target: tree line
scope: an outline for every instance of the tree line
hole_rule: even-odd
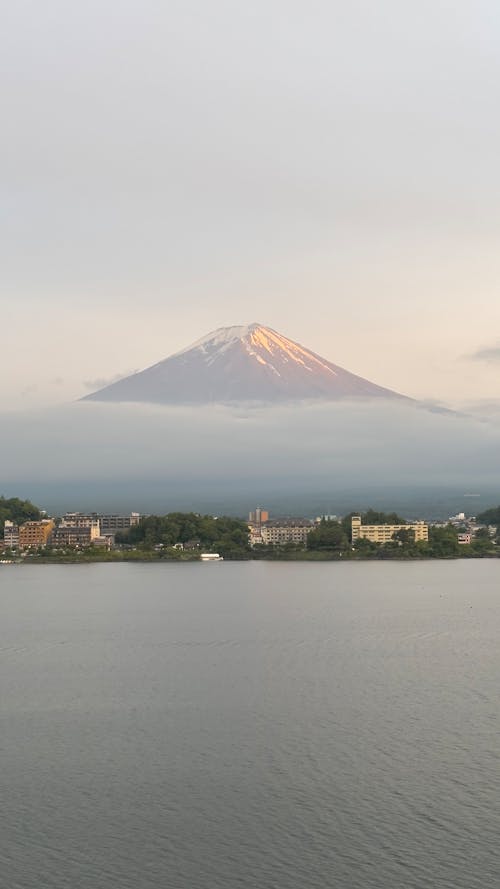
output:
[[[495,526],[500,529],[500,506],[496,506],[498,507],[491,508],[484,511],[477,516],[477,521],[483,524]]]
[[[0,498],[0,535],[3,539],[4,529],[4,522],[7,520],[12,521],[18,525],[31,520],[39,520],[41,516],[40,510],[30,501],[21,499],[16,497],[10,498],[6,498],[2,495]]]
[[[248,539],[248,526],[246,522],[225,516],[217,517],[192,513],[173,512],[162,516],[153,515],[141,518],[139,523],[126,532],[121,532],[116,535],[116,543],[148,549],[160,546],[170,548],[177,544],[209,552],[218,552],[225,558],[235,558],[247,555],[250,550]]]

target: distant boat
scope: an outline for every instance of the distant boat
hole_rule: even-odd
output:
[[[217,561],[223,561],[223,557],[219,554],[217,553],[202,553],[200,557],[202,561],[210,562]]]

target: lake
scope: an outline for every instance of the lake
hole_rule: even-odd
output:
[[[220,889],[425,889],[480,889],[500,884],[500,560],[402,563],[327,563],[99,564],[80,566],[0,566],[1,751],[0,884],[8,889]]]

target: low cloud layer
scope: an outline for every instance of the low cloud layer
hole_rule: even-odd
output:
[[[80,403],[44,412],[11,413],[3,416],[0,449],[0,490],[27,496],[36,488],[47,502],[54,502],[52,490],[64,491],[64,503],[78,508],[78,497],[89,485],[103,497],[126,500],[125,491],[134,489],[134,498],[145,492],[164,492],[165,500],[175,491],[176,503],[193,505],[208,499],[222,503],[240,490],[261,501],[270,490],[277,493],[328,491],[401,485],[425,486],[455,484],[466,492],[481,484],[496,484],[500,435],[500,425],[483,423],[469,417],[431,412],[411,406],[363,402],[268,409],[238,410],[220,407],[198,409],[166,408]],[[147,508],[143,498],[139,508]]]
[[[479,349],[470,356],[472,360],[480,361],[493,362],[500,362],[500,345]]]
[[[82,385],[91,392],[98,391],[98,390],[138,372],[138,369],[134,369],[107,377],[99,377],[92,379],[87,379],[82,381]]]

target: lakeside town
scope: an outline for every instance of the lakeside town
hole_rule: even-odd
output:
[[[371,509],[363,513],[351,512],[345,516],[325,515],[314,517],[272,517],[267,509],[258,507],[249,512],[247,519],[176,512],[162,516],[144,515],[138,512],[119,514],[68,512],[58,517],[49,516],[29,501],[0,497],[0,522],[3,517],[3,536],[0,540],[0,564],[10,564],[26,561],[105,561],[167,559],[179,561],[237,559],[309,559],[486,557],[496,557],[499,551],[500,508],[488,510],[476,517],[460,512],[444,521],[429,521],[403,518],[395,513],[383,513]]]

